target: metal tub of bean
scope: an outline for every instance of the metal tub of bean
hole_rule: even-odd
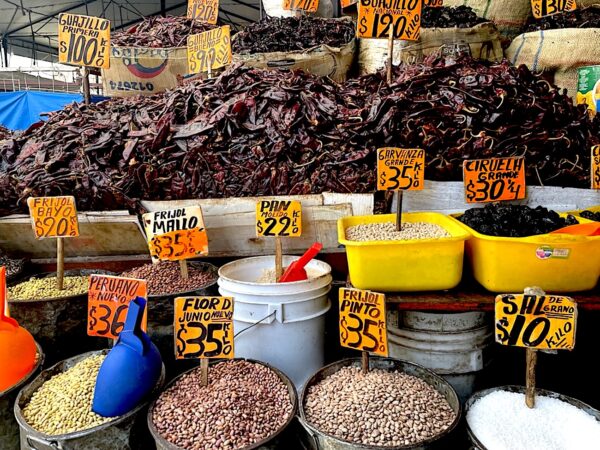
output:
[[[142,439],[138,436],[133,437],[142,421],[136,420],[148,405],[150,397],[122,416],[116,417],[103,417],[91,411],[97,375],[109,349],[85,353],[65,360],[40,373],[33,381],[19,392],[14,408],[14,414],[20,428],[20,436],[21,450],[59,449],[64,450],[129,450],[134,447],[131,442]],[[161,390],[165,376],[164,365],[161,375],[151,395],[155,395]]]
[[[51,364],[61,360],[87,351],[100,349],[105,346],[105,339],[87,336],[87,304],[88,282],[89,275],[94,273],[107,274],[113,274],[103,270],[66,270],[64,274],[63,289],[59,290],[56,286],[56,273],[43,273],[21,279],[10,284],[7,290],[10,314],[20,325],[28,330],[46,351],[46,360]]]
[[[291,425],[297,410],[297,394],[294,386],[287,376],[280,371],[264,363],[249,359],[236,358],[231,360],[211,361],[208,370],[208,385],[201,386],[201,369],[197,367],[184,373],[174,380],[150,407],[147,418],[148,426],[159,450],[273,450],[289,448],[297,440]]]
[[[509,385],[483,390],[476,393],[468,400],[465,406],[467,432],[474,450],[484,450],[500,448],[523,449],[595,449],[600,441],[600,411],[576,399],[554,392],[536,389],[535,406],[531,409],[526,406],[525,399],[526,387]]]
[[[173,350],[174,339],[173,334],[174,298],[185,296],[209,296],[217,294],[217,267],[209,263],[203,262],[188,262],[188,279],[183,279],[178,262],[162,261],[156,264],[146,264],[132,269],[121,274],[121,276],[146,280],[148,291],[148,334],[160,351],[164,362],[166,366],[169,379],[181,372],[187,367],[180,362],[176,368]]]
[[[350,278],[354,287],[361,289],[368,289],[382,292],[444,290],[454,288],[460,281],[462,276],[465,242],[470,236],[466,230],[444,215],[437,213],[403,213],[401,231],[396,231],[396,214],[345,217],[338,220],[338,241],[346,247]]]
[[[371,357],[369,371],[363,374],[360,358],[345,359],[326,366],[314,374],[303,389],[300,400],[300,421],[313,445],[313,450],[406,449],[418,450],[431,448],[442,443],[459,422],[461,414],[461,405],[456,393],[450,384],[432,372],[416,364],[390,358]]]

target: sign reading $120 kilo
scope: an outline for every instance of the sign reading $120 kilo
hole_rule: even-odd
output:
[[[549,295],[540,296],[523,294],[504,294],[496,296],[495,303],[495,316],[496,342],[504,345],[542,349],[565,349],[570,350],[574,349],[577,315],[577,304],[569,297]]]
[[[233,299],[229,297],[177,297],[175,301],[175,313],[174,330],[176,359],[207,358],[234,358],[234,339],[232,319],[233,315]]]
[[[317,11],[319,3],[319,0],[283,0],[283,9],[285,10],[298,11],[313,12],[313,13]],[[346,7],[342,3],[342,8]]]
[[[379,148],[377,152],[377,184],[378,190],[422,190],[424,185],[424,175],[425,153],[423,149]]]
[[[384,294],[363,290],[347,288],[340,288],[339,295],[339,322],[340,342],[342,346],[370,352],[384,356],[388,356],[387,331],[386,327],[385,298]]]
[[[187,9],[187,18],[211,24],[216,24],[218,19],[219,4],[219,0],[188,0]]]
[[[299,237],[302,233],[302,207],[300,201],[268,200],[263,200],[256,203],[256,232],[258,237],[280,236],[285,237]]]
[[[103,18],[72,14],[63,13],[59,15],[58,33],[59,49],[59,62],[90,67],[99,67],[107,69],[110,67],[109,50],[110,52],[110,21]]]
[[[388,38],[391,29],[394,39],[409,40],[418,40],[420,32],[422,0],[360,0],[358,10],[358,15],[357,36],[360,38]]]
[[[507,158],[494,158],[488,159],[466,160],[463,163],[463,181],[465,189],[465,194],[467,203],[485,202],[524,199],[526,194],[525,173],[525,161],[523,157],[509,157]]]
[[[58,196],[56,197],[30,197],[27,201],[28,206],[36,239],[58,237],[75,237],[79,236],[78,220],[75,199],[73,196]]]
[[[227,25],[187,37],[187,52],[189,72],[193,74],[211,71],[225,66],[231,63],[232,57],[230,34],[230,26]]]
[[[556,14],[562,12],[566,12],[576,10],[577,6],[575,0],[531,0],[531,4],[532,12],[534,17],[539,19],[545,16]]]

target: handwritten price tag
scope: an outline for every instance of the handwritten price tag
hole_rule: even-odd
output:
[[[200,206],[191,206],[162,211],[158,211],[144,214],[142,217],[145,228],[150,254],[154,260],[164,260],[175,261],[188,259],[208,254],[208,239],[203,220],[202,212]]]
[[[294,11],[301,10],[308,12],[316,12],[318,8],[319,0],[283,0],[283,10],[290,10]],[[342,4],[342,8],[344,7]]]
[[[592,146],[591,155],[591,189],[600,189],[600,145]]]
[[[385,294],[363,290],[344,288],[340,288],[339,295],[339,322],[340,342],[342,346],[375,353],[380,355],[387,356],[388,352],[385,306]]]
[[[28,198],[27,202],[36,239],[58,237],[74,237],[79,236],[78,220],[74,196],[59,196],[57,197],[32,197]]]
[[[58,31],[59,51],[59,62],[90,67],[99,67],[108,69],[110,65],[109,53],[110,49],[110,21],[102,18],[73,14],[63,13],[59,15]]]
[[[577,317],[577,303],[568,297],[547,295],[541,296],[521,294],[516,295],[506,294],[495,297],[495,314],[496,342],[504,345],[542,349],[565,349],[570,350],[574,349]]]
[[[258,237],[282,236],[285,237],[299,237],[302,233],[302,207],[300,201],[263,200],[256,203],[256,232]]]
[[[360,0],[358,10],[358,16],[357,37],[362,38],[388,38],[390,32],[393,32],[394,39],[409,40],[413,41],[419,38],[421,23],[421,12],[422,0]]]
[[[230,39],[230,26],[227,25],[187,37],[187,52],[189,73],[201,73],[220,68],[230,64],[232,60],[232,55]]]
[[[425,154],[424,150],[418,149],[382,148],[377,151],[377,186],[378,190],[422,190],[424,185],[424,176]]]
[[[524,199],[526,195],[525,172],[525,162],[523,157],[517,157],[513,158],[499,158],[472,160],[466,160],[463,164],[463,181],[465,189],[466,203],[488,202],[510,200]]]
[[[147,298],[147,282],[143,280],[104,275],[92,274],[89,279],[88,302],[88,335],[116,339],[123,329],[130,301],[138,297]],[[147,321],[147,308],[142,321],[142,329],[146,331]]]
[[[424,5],[428,7],[435,8],[443,7],[443,0],[424,0]]]
[[[567,11],[573,11],[577,9],[577,6],[575,0],[531,0],[531,5],[533,16],[538,19],[547,16]]]
[[[233,315],[233,299],[229,297],[177,297],[175,301],[175,319],[174,326],[176,359],[205,358],[234,358],[234,339],[232,319]]]
[[[188,0],[187,9],[187,16],[188,18],[201,21],[205,23],[216,24],[218,19],[219,5],[219,0]]]

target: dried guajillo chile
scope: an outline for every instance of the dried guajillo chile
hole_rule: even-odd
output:
[[[454,27],[465,28],[469,28],[481,23],[488,21],[481,17],[477,16],[473,9],[467,6],[462,5],[455,7],[445,7],[433,8],[424,6],[422,12],[421,27],[426,28],[449,28]]]
[[[200,33],[214,28],[217,26],[208,24],[181,16],[168,16],[166,17],[156,16],[146,18],[142,21],[133,25],[125,30],[115,32],[111,34],[111,45],[115,46],[126,47],[167,48],[176,47],[185,47],[189,35]]]
[[[301,16],[297,17],[267,17],[260,21],[249,25],[237,34],[232,44],[232,50],[236,53],[245,54],[275,52],[279,51],[283,52],[309,49],[316,46],[325,45],[333,47],[340,47],[350,42],[355,37],[355,28],[352,22],[348,20],[325,19],[312,16]]]
[[[583,9],[578,9],[574,11],[564,12],[536,19],[531,17],[525,26],[524,32],[529,32],[541,30],[572,28],[600,28],[600,8],[592,7]]]

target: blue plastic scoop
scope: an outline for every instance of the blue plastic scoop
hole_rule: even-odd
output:
[[[92,410],[99,415],[106,417],[120,416],[132,410],[151,393],[160,377],[162,368],[162,360],[159,352],[145,332],[141,330],[141,324],[146,302],[144,298],[138,297],[130,302],[124,327],[118,338],[117,342],[108,354],[101,366],[96,381]]]

